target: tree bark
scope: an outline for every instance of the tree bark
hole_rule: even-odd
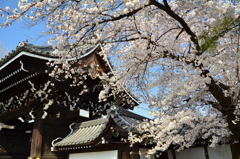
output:
[[[232,102],[232,98],[230,97],[225,97],[223,90],[228,88],[225,85],[221,84],[217,84],[217,81],[212,78],[211,79],[211,83],[209,84],[205,84],[208,86],[209,90],[219,103],[219,105],[217,108],[222,114],[227,116],[228,127],[231,132],[230,137],[230,147],[232,155],[232,159],[240,159],[240,123],[238,122],[234,123],[233,120],[235,120],[235,116],[233,113],[235,107]]]
[[[231,118],[232,117],[228,117],[229,130],[231,131],[230,138],[230,147],[232,155],[232,159],[240,159],[240,127],[239,123],[235,124],[233,122]]]

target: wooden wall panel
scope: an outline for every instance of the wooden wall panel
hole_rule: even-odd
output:
[[[0,158],[8,158],[21,159],[25,159],[28,157],[30,150],[30,134],[23,133],[18,132],[1,130],[0,135]]]
[[[42,158],[40,159],[66,159],[68,158],[68,154],[65,152],[53,152],[51,151],[52,143],[53,140],[59,137],[66,137],[70,132],[69,125],[67,124],[59,124],[61,125],[55,124],[49,124],[45,122],[43,126],[43,132],[42,149]]]

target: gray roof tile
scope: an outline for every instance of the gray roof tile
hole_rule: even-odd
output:
[[[71,146],[75,145],[79,145],[89,143],[91,142],[101,135],[106,127],[108,123],[109,119],[107,118],[100,118],[102,119],[98,119],[80,123],[78,123],[75,125],[74,126],[73,131],[66,137],[61,141],[53,145],[56,146],[67,146],[71,145]]]
[[[108,113],[113,119],[117,124],[119,126],[124,129],[128,131],[136,131],[137,127],[142,121],[147,119],[147,118],[142,116],[129,111],[122,108],[123,107],[116,106],[112,106],[108,111]]]

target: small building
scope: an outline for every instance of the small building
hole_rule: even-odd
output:
[[[57,142],[53,144],[52,151],[61,151],[69,153],[69,159],[85,158],[88,159],[100,158],[105,159],[135,159],[139,158],[139,151],[145,146],[139,145],[134,145],[131,147],[127,141],[128,136],[128,132],[136,132],[136,126],[146,118],[136,114],[117,106],[112,106],[108,111],[108,116],[104,118],[97,119],[83,122],[76,122],[71,125],[71,133],[64,138]]]

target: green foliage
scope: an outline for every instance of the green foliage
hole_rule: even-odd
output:
[[[224,35],[226,33],[230,31],[237,25],[239,25],[239,17],[235,19],[233,17],[229,16],[225,16],[225,18],[221,19],[217,26],[212,27],[207,31],[203,32],[203,34],[198,37],[199,41],[201,41],[201,47],[200,54],[203,54],[205,51],[210,50],[208,51],[212,50],[216,49],[216,48],[218,44],[218,39]]]
[[[211,49],[215,49],[217,46],[217,41],[218,39],[214,37],[203,36],[204,37],[201,37],[202,42],[203,40],[203,44],[201,46],[201,55],[203,53],[207,50]]]

